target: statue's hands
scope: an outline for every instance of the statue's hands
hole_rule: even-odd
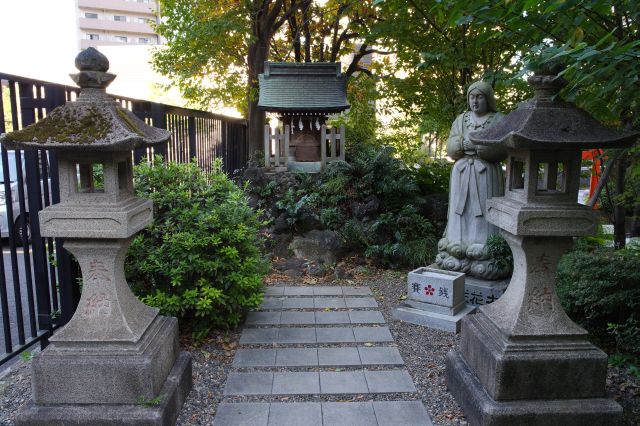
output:
[[[465,151],[475,151],[476,149],[476,147],[468,138],[464,137],[463,140],[462,144],[464,152]]]

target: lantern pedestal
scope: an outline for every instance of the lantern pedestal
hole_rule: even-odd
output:
[[[571,237],[542,237],[518,236],[502,231],[514,254],[514,273],[508,289],[499,300],[490,305],[480,307],[478,314],[463,318],[460,352],[452,352],[447,355],[446,384],[473,425],[498,425],[517,424],[538,425],[561,424],[566,425],[603,424],[616,421],[623,411],[615,401],[604,398],[607,363],[607,355],[586,340],[588,333],[569,319],[559,302],[555,289],[555,273],[559,259],[572,245]]]

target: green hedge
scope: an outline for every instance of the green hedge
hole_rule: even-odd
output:
[[[186,320],[197,336],[203,337],[212,326],[234,326],[239,323],[246,309],[258,306],[262,299],[262,279],[268,268],[260,250],[259,229],[262,224],[257,215],[247,204],[243,191],[220,170],[207,174],[200,170],[196,164],[163,163],[160,157],[155,159],[155,166],[143,163],[134,169],[137,195],[154,201],[154,223],[136,236],[130,248],[126,263],[127,279],[133,289],[147,304],[160,308],[162,313]]]
[[[584,327],[602,343],[609,344],[618,352],[636,357],[640,356],[640,332],[638,327],[640,319],[640,252],[628,249],[615,251],[611,249],[600,248],[592,251],[573,251],[563,257],[559,265],[557,275],[557,289],[562,304],[570,317]]]

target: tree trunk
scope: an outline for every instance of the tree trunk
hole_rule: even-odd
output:
[[[259,74],[264,72],[264,63],[267,59],[269,50],[268,41],[258,40],[249,46],[248,57],[248,118],[248,129],[247,133],[249,158],[253,158],[258,150],[262,149],[263,143],[262,139],[265,120],[265,113],[258,109],[259,84],[258,79]]]

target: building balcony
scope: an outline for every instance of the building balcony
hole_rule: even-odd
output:
[[[80,18],[79,27],[84,30],[89,32],[92,31],[106,31],[122,33],[130,33],[152,35],[156,35],[150,24],[142,23],[116,21],[85,18]]]
[[[85,8],[116,11],[157,16],[157,4],[155,1],[147,3],[129,2],[122,0],[78,0],[78,8]]]

